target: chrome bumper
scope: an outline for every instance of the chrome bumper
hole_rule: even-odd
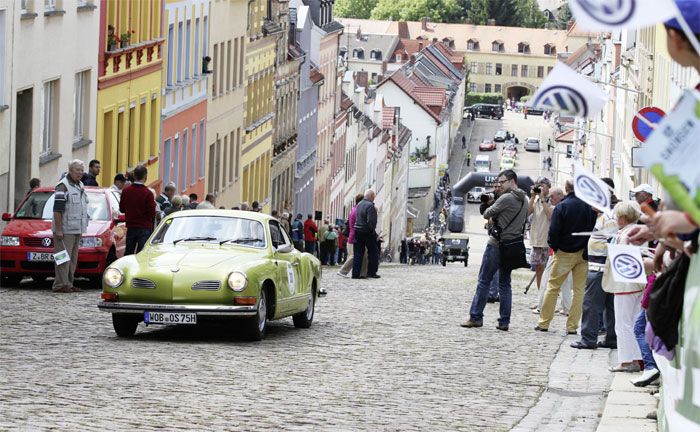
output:
[[[157,304],[110,302],[100,301],[97,306],[102,312],[119,313],[123,313],[142,314],[146,311],[181,312],[193,312],[203,316],[228,317],[237,317],[252,316],[257,313],[257,305],[249,306],[200,305],[179,305]]]

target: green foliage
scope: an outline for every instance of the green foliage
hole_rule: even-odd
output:
[[[379,0],[371,14],[372,19],[383,20],[387,19],[409,21],[419,21],[424,17],[429,17],[432,22],[459,22],[463,20],[466,12],[464,5],[467,3],[463,0]]]
[[[519,102],[526,103],[531,97],[531,95],[525,95],[520,98]]]
[[[543,13],[539,10],[539,6],[537,0],[473,0],[468,15],[473,24],[486,25],[489,19],[495,19],[496,25],[503,26],[526,27],[539,28],[543,27],[546,20]]]
[[[336,0],[334,7],[334,15],[341,17],[350,18],[369,19],[374,8],[375,8],[379,0]]]
[[[478,103],[497,104],[503,104],[503,97],[501,93],[468,93],[465,98],[466,102],[464,103],[468,106]]]
[[[556,23],[559,29],[566,29],[568,23],[572,18],[572,14],[569,7],[568,2],[565,2],[560,8],[558,14]]]
[[[520,23],[522,27],[535,28],[543,28],[547,20],[544,14],[540,9],[537,0],[520,0],[520,11],[521,21]]]

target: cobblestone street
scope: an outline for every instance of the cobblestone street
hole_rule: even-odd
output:
[[[478,265],[475,258],[467,269],[458,264],[439,266],[391,267],[381,269],[382,279],[374,281],[346,281],[327,269],[324,282],[330,294],[318,304],[315,324],[308,330],[294,329],[291,319],[272,323],[266,341],[248,344],[237,338],[235,329],[223,327],[169,328],[140,326],[135,339],[118,339],[112,330],[110,315],[96,310],[97,290],[67,295],[53,295],[47,286],[1,290],[0,357],[3,369],[0,379],[0,429],[74,428],[99,430],[139,428],[235,429],[400,430],[507,430],[526,414],[546,385],[548,367],[563,338],[561,332],[535,333],[530,329],[534,318],[527,307],[535,296],[521,294],[530,274],[522,271],[515,279],[513,321],[507,334],[494,329],[498,305],[488,305],[484,329],[463,329],[458,326],[473,292]],[[563,322],[555,322],[552,329],[563,328]]]

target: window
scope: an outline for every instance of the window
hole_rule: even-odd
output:
[[[191,151],[188,156],[191,162],[189,171],[190,175],[190,185],[194,186],[196,182],[196,167],[198,147],[197,148],[198,143],[197,138],[198,138],[197,131],[197,125],[193,123],[192,128],[192,135]]]
[[[176,75],[178,84],[182,81],[183,57],[183,23],[179,21],[178,26],[177,45],[177,71]]]
[[[44,154],[51,153],[54,148],[54,143],[57,132],[57,112],[59,93],[59,80],[53,80],[45,83],[43,90],[43,110],[42,133],[42,144],[41,153]]]
[[[173,24],[170,24],[168,30],[167,60],[167,67],[166,86],[173,86],[173,70],[174,48],[174,29]]]
[[[353,49],[353,58],[358,59],[364,59],[364,50],[361,48],[355,48],[357,49]]]
[[[487,93],[491,93],[491,84],[484,84],[484,92]]]
[[[204,177],[205,149],[206,145],[205,141],[204,126],[204,121],[202,120],[199,125],[199,163],[198,176],[200,179]]]
[[[556,55],[556,50],[555,46],[550,44],[546,44],[544,47],[544,54],[547,55]]]
[[[346,58],[347,54],[347,48],[345,47],[341,47],[339,50],[339,56],[344,59]]]
[[[396,62],[400,62],[402,61],[402,57],[401,54],[396,54],[395,60]]]
[[[190,61],[191,47],[190,49],[191,41],[191,20],[187,20],[186,26],[185,47],[185,80],[189,80],[191,75],[190,68],[191,68]]]
[[[538,66],[537,69],[537,77],[539,78],[543,78],[544,74],[544,66]]]
[[[206,15],[203,19],[203,23],[202,28],[203,34],[201,43],[202,49],[202,55],[207,57],[208,53],[208,18]]]
[[[228,174],[228,182],[231,183],[234,181],[234,168],[236,165],[236,159],[237,155],[236,153],[235,132],[231,130],[230,134],[229,145],[230,146],[229,155],[230,160]]]
[[[284,240],[278,221],[270,221],[270,233],[272,245],[275,247],[277,247],[284,244]]]
[[[518,65],[513,63],[511,71],[511,76],[516,77],[518,76]]]
[[[199,35],[200,31],[200,19],[196,18],[195,22],[194,37],[194,63],[193,67],[194,71],[194,76],[198,76],[201,74],[200,61],[200,41],[199,43],[200,37]]]
[[[87,137],[87,133],[88,122],[89,116],[89,101],[90,71],[84,71],[76,74],[75,78],[74,101],[74,141],[78,141]]]
[[[371,59],[378,60],[382,60],[382,54],[380,50],[372,50],[370,54],[371,55]]]
[[[470,62],[470,73],[476,74],[477,72],[477,62]]]
[[[529,54],[530,52],[529,44],[526,43],[526,42],[522,42],[518,44],[518,53],[520,53]]]
[[[551,66],[547,68],[547,74],[548,74],[552,71],[553,67],[551,67]]]
[[[55,10],[57,7],[57,0],[44,0],[45,8],[45,10],[50,11]]]
[[[0,65],[4,65],[0,69],[0,110],[3,110],[2,106],[5,105],[5,96],[4,92],[5,86],[5,63],[6,55],[5,51],[6,23],[6,10],[2,9],[4,10],[0,10]]]
[[[188,146],[188,131],[186,128],[183,133],[182,152],[180,177],[179,190],[184,192],[187,187],[187,162],[190,157],[191,152]]]
[[[486,63],[485,66],[486,75],[492,75],[493,73],[493,64],[491,63]]]
[[[469,39],[467,45],[467,49],[471,51],[478,51],[479,49],[479,44],[478,40],[474,39]]]
[[[521,77],[528,77],[528,66],[526,65],[522,65],[521,68]]]
[[[214,65],[212,75],[212,98],[215,98],[218,94],[217,88],[218,78],[218,44],[214,44],[213,49],[213,57]]]
[[[495,52],[504,52],[504,45],[502,41],[495,41],[493,42],[492,43],[492,51]]]
[[[502,92],[502,88],[501,84],[495,84],[494,87],[494,92],[496,93],[500,93]]]
[[[179,181],[180,167],[179,162],[181,157],[180,150],[180,139],[179,134],[176,134],[174,138],[174,143],[172,159],[167,163],[172,164],[173,168],[172,181],[177,187]]]
[[[473,92],[477,92],[478,91],[477,84],[475,83],[469,83],[469,91]]]
[[[171,156],[172,150],[171,151],[172,144],[172,140],[169,138],[164,141],[163,169],[163,184],[167,185],[170,181]]]
[[[230,91],[231,87],[232,63],[231,65],[232,57],[232,41],[228,40],[226,43],[226,70],[222,73],[222,79],[225,74],[225,84],[226,82],[225,89],[222,84],[222,88],[227,92]]]
[[[496,63],[495,66],[495,75],[499,76],[503,74],[502,73],[503,68],[502,64],[498,63]]]

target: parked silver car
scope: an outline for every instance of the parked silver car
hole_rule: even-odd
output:
[[[530,137],[528,137],[524,145],[524,149],[527,151],[540,152],[540,141],[538,138]]]

